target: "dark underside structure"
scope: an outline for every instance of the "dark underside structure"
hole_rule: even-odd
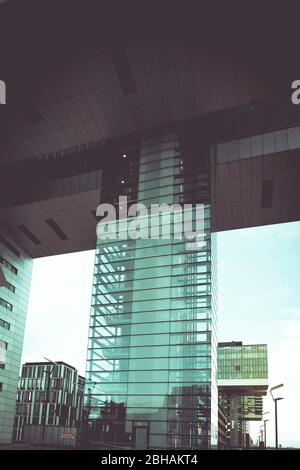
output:
[[[272,10],[225,2],[197,2],[197,9],[185,2],[179,8],[172,2],[149,3],[121,2],[116,6],[93,2],[9,0],[0,5],[0,79],[6,83],[6,105],[0,105],[0,253],[1,257],[0,318],[5,326],[0,331],[5,367],[0,370],[1,395],[8,405],[0,410],[0,441],[10,442],[14,412],[13,398],[17,385],[33,258],[97,248],[96,253],[86,380],[89,385],[85,394],[91,439],[123,447],[208,448],[217,446],[218,407],[216,369],[216,338],[215,232],[240,228],[300,220],[299,158],[300,146],[299,108],[291,103],[291,82],[300,77],[299,63],[295,60],[300,36],[296,14],[272,4]],[[205,217],[205,235],[202,250],[190,252],[184,241],[114,240],[104,243],[96,240],[96,209],[99,202],[117,203],[118,195],[127,195],[130,202],[203,204]]]

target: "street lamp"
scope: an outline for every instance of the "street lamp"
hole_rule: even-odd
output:
[[[259,447],[260,437],[260,430],[257,435],[256,444],[257,447]]]
[[[47,408],[49,400],[50,389],[51,381],[51,375],[54,369],[55,365],[57,365],[57,363],[56,362],[44,357],[44,359],[48,362],[52,364],[52,368],[48,370],[46,369],[47,380],[46,393],[46,397],[45,401],[46,403],[45,416],[43,424],[41,440],[42,442],[43,443],[45,439],[46,423],[47,415]]]
[[[259,446],[260,448],[264,448],[264,426],[262,425],[258,428],[260,429],[259,438]]]
[[[277,410],[277,403],[278,401],[283,399],[283,397],[274,397],[273,393],[271,392],[273,391],[282,387],[283,387],[283,384],[280,384],[275,386],[270,389],[270,393],[274,402],[275,406],[275,446],[277,450],[278,448],[278,429]]]
[[[88,426],[89,421],[89,417],[91,409],[91,407],[92,393],[96,385],[96,382],[94,382],[90,379],[89,379],[85,382],[85,386],[88,386],[88,400],[85,414],[84,419],[84,424],[83,422],[85,434],[85,439],[88,440],[88,430],[89,424]],[[91,387],[92,384],[92,389]]]
[[[264,444],[266,449],[267,447],[267,432],[265,431],[267,431],[266,427],[267,429],[266,423],[270,420],[262,418],[263,419],[264,429]],[[262,417],[267,414],[269,414],[269,411],[262,413]]]
[[[88,391],[88,405],[87,420],[89,420],[89,417],[91,409],[91,403],[92,393],[96,385],[96,382],[92,382],[93,386],[91,389],[89,386]]]

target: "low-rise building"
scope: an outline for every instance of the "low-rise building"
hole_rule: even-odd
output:
[[[23,441],[25,426],[31,425],[40,427],[39,438],[41,441],[45,436],[46,428],[50,426],[58,426],[70,428],[80,428],[82,421],[83,398],[84,386],[84,378],[80,376],[75,368],[63,362],[50,363],[48,362],[30,362],[23,365],[18,387],[15,419],[13,437],[15,441]]]
[[[266,395],[268,388],[268,376],[267,345],[263,344],[245,345],[241,342],[225,342],[218,344],[218,381],[219,405],[225,413],[227,424],[227,436],[230,447],[235,448],[244,448],[250,446],[249,425],[250,421],[259,421],[262,419],[263,405],[263,396]]]

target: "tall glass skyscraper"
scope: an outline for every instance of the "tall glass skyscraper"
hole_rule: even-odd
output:
[[[207,152],[195,160],[182,148],[180,135],[173,131],[143,139],[136,147],[120,153],[120,165],[116,176],[104,171],[101,201],[117,203],[119,194],[127,196],[129,201],[143,203],[147,208],[152,204],[181,204],[188,203],[204,205],[204,241],[199,250],[192,249],[186,238],[177,239],[172,236],[168,239],[114,239],[98,240],[96,252],[94,281],[87,363],[86,405],[89,411],[89,427],[94,439],[125,448],[207,448],[217,445],[217,436],[216,327],[215,279],[214,263],[215,253],[210,221],[210,181],[209,156]],[[192,217],[195,224],[195,209]]]

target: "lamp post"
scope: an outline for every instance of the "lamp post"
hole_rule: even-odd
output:
[[[260,437],[260,431],[257,435],[256,444],[257,447],[259,447]]]
[[[92,393],[96,385],[96,382],[93,382],[93,386],[91,389],[89,386],[88,391],[88,407],[87,418],[87,422],[89,419],[89,417],[91,409],[91,403]]]
[[[264,443],[266,449],[267,447],[267,427],[266,423],[270,420],[263,418],[264,430]],[[267,414],[269,414],[269,411],[262,413],[262,417]]]
[[[280,384],[275,386],[270,389],[270,393],[274,402],[275,406],[275,446],[277,450],[278,448],[278,426],[277,409],[277,403],[278,401],[283,399],[283,397],[274,397],[274,396],[272,392],[277,389],[283,387],[283,384]]]
[[[89,417],[91,409],[91,405],[92,393],[96,385],[96,382],[92,382],[90,379],[84,384],[87,385],[89,381],[88,392],[88,400],[87,405],[84,422],[84,426],[85,440],[88,441],[88,429]],[[92,384],[92,389],[91,387]]]
[[[264,427],[262,424],[260,427],[260,435],[259,439],[260,443],[259,447],[262,448],[264,447]]]
[[[52,369],[51,367],[48,371],[46,368],[47,383],[46,388],[46,392],[45,405],[46,403],[45,416],[43,422],[42,434],[41,439],[42,443],[44,443],[45,437],[46,428],[47,412],[47,408],[49,400],[50,389],[51,381],[51,375],[54,369],[55,365],[57,365],[57,363],[56,362],[46,358],[43,358],[47,361],[51,364],[52,364]]]

